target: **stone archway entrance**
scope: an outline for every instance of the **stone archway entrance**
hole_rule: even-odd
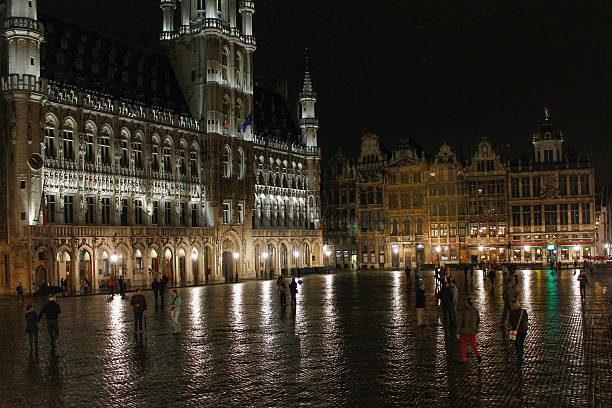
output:
[[[93,287],[92,262],[89,252],[85,250],[81,250],[78,255],[78,282],[82,292],[85,294],[89,293]]]
[[[187,282],[186,275],[186,254],[183,248],[180,248],[177,253],[178,259],[178,277],[179,279],[178,284],[183,285]]]

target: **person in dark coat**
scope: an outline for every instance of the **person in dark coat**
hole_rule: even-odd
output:
[[[137,288],[136,294],[131,299],[130,304],[133,308],[134,316],[134,328],[135,332],[142,332],[142,328],[143,316],[147,309],[146,298],[142,294],[141,290]]]
[[[577,280],[580,282],[580,292],[581,298],[585,298],[586,296],[586,288],[588,284],[588,280],[586,275],[582,269],[578,278]]]
[[[17,295],[17,302],[18,304],[20,297],[23,305],[24,302],[23,291],[23,287],[21,282],[18,283],[20,284],[16,287]]]
[[[287,286],[285,282],[284,277],[280,276],[279,275],[278,285],[278,289],[277,289],[280,295],[280,304],[283,309],[286,305],[286,294]]]
[[[478,331],[480,319],[479,312],[473,305],[473,301],[471,297],[468,297],[465,302],[466,306],[459,314],[458,318],[457,333],[457,339],[461,341],[461,361],[466,362],[466,351],[468,340],[475,355],[480,363],[482,359],[476,347],[476,334]]]
[[[157,281],[157,278],[154,278],[154,280],[152,283],[152,288],[154,295],[155,302],[155,306],[158,306],[158,296],[160,288],[160,282]]]
[[[290,292],[291,296],[292,306],[294,308],[296,308],[296,296],[298,292],[298,286],[296,281],[293,277],[289,285]]]
[[[468,278],[468,266],[469,265],[465,264],[463,266],[464,277],[464,281],[467,286]]]
[[[120,295],[123,299],[125,296],[125,284],[124,280],[122,276],[120,276],[118,280],[118,282]]]
[[[39,321],[45,314],[46,320],[47,328],[50,340],[51,347],[54,348],[59,334],[59,329],[58,318],[61,313],[61,308],[56,302],[56,297],[52,296],[46,304],[45,304],[38,317]]]
[[[422,327],[426,326],[424,322],[424,311],[426,300],[425,285],[421,284],[417,289],[416,300],[416,305],[417,323],[418,327]]]
[[[159,288],[159,294],[161,302],[161,306],[164,306],[165,304],[164,293],[166,288],[167,282],[167,277],[164,275],[160,281]]]
[[[456,281],[452,280],[450,284],[449,291],[449,306],[450,322],[454,327],[457,322],[457,315],[456,308],[458,300],[458,291],[456,285]]]
[[[410,285],[412,284],[411,271],[411,270],[410,266],[406,266],[405,271],[406,276],[407,280],[407,284]]]
[[[25,318],[26,322],[26,326],[25,330],[28,334],[29,340],[29,347],[31,351],[34,345],[38,347],[38,326],[39,318],[32,305],[27,305],[26,308]]]
[[[510,322],[511,330],[517,330],[516,338],[514,342],[517,360],[516,364],[518,366],[522,365],[523,359],[524,344],[528,328],[528,314],[526,310],[522,308],[517,298],[512,303],[510,314]]]
[[[511,279],[506,280],[506,285],[503,291],[502,297],[504,302],[504,309],[502,315],[501,325],[505,325],[506,319],[507,314],[509,314],[511,310],[511,306],[514,300],[518,299],[518,294],[512,283]]]
[[[442,308],[443,315],[443,319],[444,325],[452,321],[450,314],[450,297],[451,297],[449,284],[446,282],[442,287],[438,295]]]

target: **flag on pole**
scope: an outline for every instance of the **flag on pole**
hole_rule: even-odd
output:
[[[225,123],[224,124],[225,128],[229,128],[230,124],[230,120],[233,113],[233,109],[227,116],[225,119]]]
[[[244,123],[243,122],[241,129],[243,134],[245,132],[246,128],[250,125],[252,125],[252,110],[247,117]]]
[[[42,216],[43,226],[46,226],[47,222],[47,214],[46,201],[45,196],[43,191],[41,198],[39,210],[39,221],[40,219],[40,214],[42,211]]]

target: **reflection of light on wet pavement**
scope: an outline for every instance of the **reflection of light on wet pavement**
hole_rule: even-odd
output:
[[[202,329],[202,298],[203,294],[202,291],[202,287],[195,287],[193,290],[190,304],[189,305],[191,313],[190,312],[192,326],[197,335],[201,335]]]
[[[519,297],[519,301],[524,308],[531,310],[532,304],[532,291],[531,287],[532,283],[531,274],[535,272],[531,270],[517,270],[517,274],[519,275],[519,284],[517,288],[518,293]]]

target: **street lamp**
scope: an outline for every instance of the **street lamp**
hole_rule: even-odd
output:
[[[192,272],[194,276],[194,284],[197,284],[198,278],[197,280],[198,274],[198,267],[197,262],[198,254],[196,249],[194,249],[191,255],[192,261]],[[195,263],[195,269],[193,266]]]

